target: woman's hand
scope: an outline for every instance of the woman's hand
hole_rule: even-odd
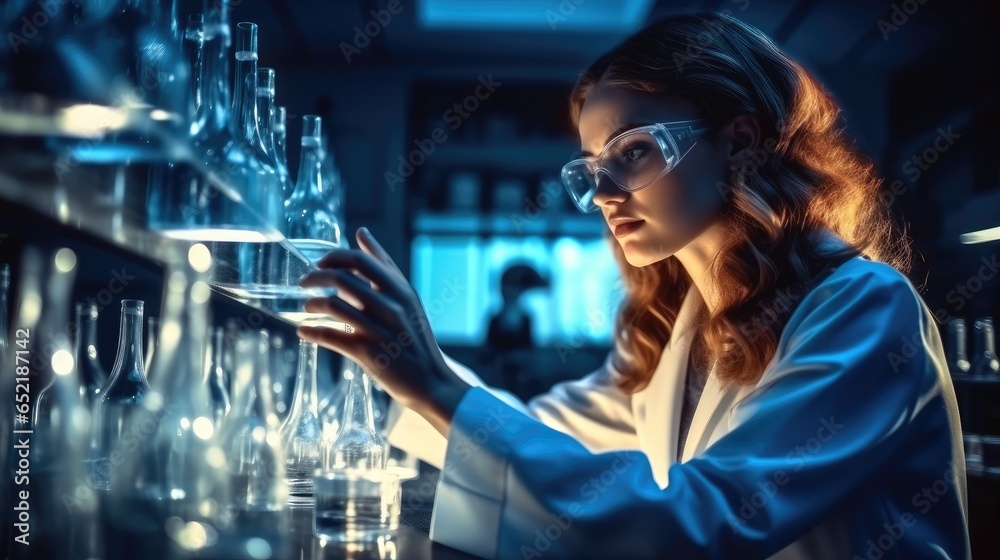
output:
[[[366,228],[360,228],[356,235],[360,250],[336,249],[324,256],[316,265],[321,269],[304,275],[298,283],[304,287],[332,287],[338,290],[338,296],[312,298],[305,303],[306,312],[322,313],[353,326],[355,332],[347,333],[324,327],[298,327],[297,335],[343,355],[361,365],[393,399],[425,417],[442,435],[447,436],[454,410],[469,387],[445,363],[418,297],[400,270]]]

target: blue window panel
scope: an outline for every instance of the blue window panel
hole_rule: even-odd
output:
[[[538,345],[551,345],[560,342],[574,344],[608,344],[612,338],[615,314],[622,296],[622,288],[617,266],[606,239],[563,237],[552,240],[541,237],[493,237],[483,240],[477,237],[441,235],[419,235],[412,244],[413,284],[426,308],[432,328],[441,343],[470,345],[483,343],[490,317],[501,308],[500,278],[508,265],[524,263],[534,266],[542,276],[550,279],[550,287],[529,291],[522,297],[521,304],[532,317],[534,342]]]

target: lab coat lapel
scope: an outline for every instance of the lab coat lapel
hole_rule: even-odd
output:
[[[694,323],[703,301],[697,289],[692,284],[681,305],[671,338],[665,347],[655,371],[647,387],[634,395],[632,400],[637,436],[650,463],[654,479],[662,489],[668,485],[668,469],[675,461],[679,435],[678,429],[683,401],[689,351],[694,332]]]
[[[751,384],[744,385],[732,384],[724,389],[717,376],[716,364],[714,361],[691,423],[681,459],[684,463],[711,445],[718,439],[730,431],[730,413],[734,406],[755,390],[756,386]],[[777,354],[764,369],[768,371],[777,361]]]

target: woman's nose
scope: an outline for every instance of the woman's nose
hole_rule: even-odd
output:
[[[628,199],[629,193],[620,189],[616,183],[603,171],[597,171],[596,180],[597,186],[593,198],[594,204],[598,206],[604,206],[612,202],[621,203]]]

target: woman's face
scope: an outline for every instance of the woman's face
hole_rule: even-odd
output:
[[[594,200],[623,250],[627,260],[632,266],[641,267],[657,262],[674,254],[689,244],[718,219],[722,212],[724,189],[719,188],[729,177],[728,169],[732,163],[722,142],[714,143],[709,135],[702,135],[693,147],[669,173],[636,192],[623,191],[603,173],[598,175],[598,186]],[[626,130],[650,124],[698,119],[694,107],[680,99],[599,85],[588,96],[581,113],[579,127],[582,149],[591,154],[600,154],[608,141]],[[629,219],[634,221],[623,226]]]

